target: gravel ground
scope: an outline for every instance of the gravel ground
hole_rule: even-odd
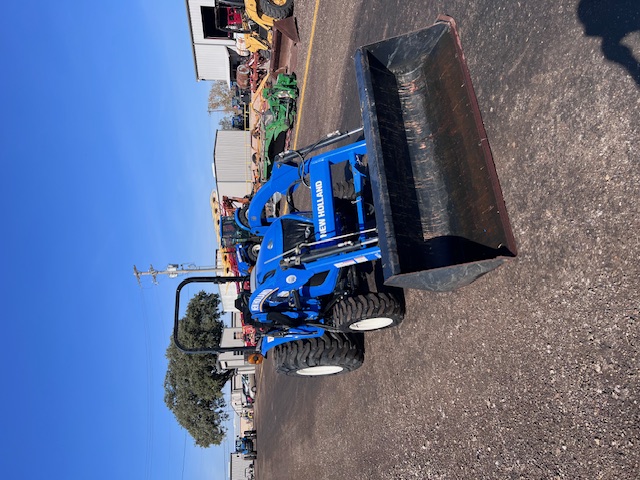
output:
[[[439,12],[455,17],[482,112],[519,251],[518,258],[457,292],[440,294],[406,290],[408,316],[399,328],[367,335],[365,366],[350,375],[326,379],[291,379],[275,375],[270,359],[258,370],[257,426],[261,447],[256,465],[257,479],[399,479],[536,478],[633,479],[640,477],[639,333],[640,307],[640,140],[640,4],[636,1],[607,1],[608,10],[599,10],[597,2],[555,1],[352,1],[320,0],[297,143],[300,147],[337,128],[352,128],[360,124],[352,55],[357,46],[432,24]],[[301,38],[297,75],[303,80],[316,2],[297,1],[296,10]]]

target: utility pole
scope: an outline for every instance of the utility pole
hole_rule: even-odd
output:
[[[157,279],[157,275],[167,275],[171,278],[175,278],[182,274],[197,273],[224,273],[224,268],[209,266],[201,267],[191,264],[169,264],[165,270],[157,271],[151,264],[148,271],[139,271],[134,264],[133,269],[134,275],[141,286],[141,276],[151,276],[154,284],[158,284]]]

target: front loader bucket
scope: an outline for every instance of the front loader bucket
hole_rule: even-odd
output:
[[[441,15],[434,25],[423,30],[362,47],[356,53],[356,70],[381,252],[385,285],[436,291],[450,291],[468,284],[516,255],[516,248],[486,135],[453,19]]]
[[[297,45],[300,41],[295,17],[288,17],[282,20],[275,21],[272,29],[273,35],[271,53],[271,57],[269,65],[269,72],[292,73],[295,69],[297,65]]]

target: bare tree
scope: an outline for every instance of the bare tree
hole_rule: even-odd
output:
[[[219,122],[219,126],[221,130],[229,130],[233,128],[232,123],[232,116],[226,116],[222,117]]]
[[[231,89],[230,89],[225,81],[213,81],[210,90],[208,100],[208,111],[210,115],[214,111],[231,113],[233,111],[232,103],[233,93]]]

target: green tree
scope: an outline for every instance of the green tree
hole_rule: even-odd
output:
[[[225,81],[213,81],[209,92],[208,101],[208,113],[217,112],[233,112],[232,101],[234,94]]]
[[[204,448],[221,443],[226,433],[223,423],[227,420],[226,405],[221,389],[234,373],[230,371],[216,373],[217,355],[203,354],[186,354],[177,349],[172,337],[166,352],[168,366],[164,384],[165,391],[164,398],[165,403],[174,414],[179,424],[187,430],[194,439],[196,444]],[[218,295],[201,291],[190,300],[184,318],[180,320],[179,340],[187,348],[215,347],[219,345],[224,326],[220,318],[219,306],[221,302]]]

